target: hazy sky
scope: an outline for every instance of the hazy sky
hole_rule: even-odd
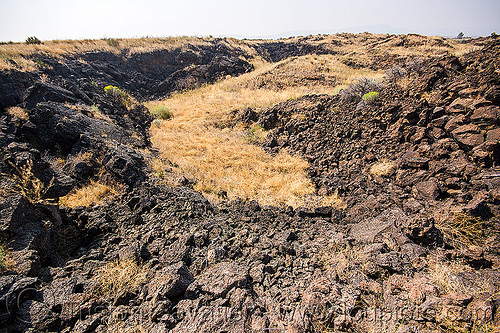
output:
[[[118,37],[167,36],[192,35],[205,36],[209,35],[246,37],[325,33],[371,31],[369,32],[407,33],[411,32],[430,35],[456,36],[461,30],[467,35],[488,35],[495,31],[500,33],[500,0],[340,0],[256,0],[248,1],[226,0],[197,1],[191,0],[30,0],[0,0],[0,41],[23,41],[29,36],[36,36],[43,40]]]

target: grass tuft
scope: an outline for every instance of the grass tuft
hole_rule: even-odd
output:
[[[443,295],[454,293],[458,293],[467,294],[473,296],[483,293],[488,293],[495,296],[499,291],[495,281],[490,280],[490,276],[469,266],[466,263],[459,260],[451,260],[445,257],[445,255],[438,250],[427,257],[427,272],[432,284],[436,286],[440,294]]]
[[[20,107],[10,107],[6,110],[8,114],[12,116],[20,119],[27,120],[29,119],[29,115],[27,111],[24,109]]]
[[[2,243],[0,243],[0,274],[12,268],[13,264],[12,260],[9,256],[9,251],[6,244]]]
[[[336,280],[344,282],[349,282],[349,279],[357,272],[364,272],[369,263],[369,255],[365,252],[361,246],[355,245],[351,245],[347,243],[332,243],[329,248],[329,250],[324,253],[321,259],[322,261],[323,267],[327,272],[332,273]]]
[[[11,163],[15,170],[15,173],[13,174],[12,179],[14,182],[13,191],[21,193],[25,198],[33,204],[43,203],[47,201],[43,197],[52,185],[53,180],[50,181],[48,185],[46,185],[39,179],[34,175],[32,170],[33,164],[32,160],[28,160],[24,165],[19,167]]]
[[[443,238],[446,243],[458,248],[468,248],[475,245],[482,245],[491,234],[491,228],[488,227],[489,222],[483,220],[468,213],[459,212],[437,219],[436,226],[441,232],[443,234]]]
[[[128,292],[133,293],[137,292],[139,287],[146,282],[148,274],[148,267],[144,265],[139,264],[132,260],[126,260],[118,261],[118,260],[106,264],[98,270],[94,278],[95,285],[94,287],[94,291],[97,295],[116,300],[121,295]]]
[[[97,181],[92,181],[87,185],[73,190],[65,196],[59,199],[59,204],[65,207],[74,208],[80,206],[89,207],[93,205],[97,205],[101,204],[105,202],[116,195],[119,191],[118,185],[110,185],[101,183]]]
[[[396,164],[392,161],[384,159],[376,163],[371,166],[369,171],[372,175],[379,176],[387,176],[391,174],[392,174],[396,167]]]

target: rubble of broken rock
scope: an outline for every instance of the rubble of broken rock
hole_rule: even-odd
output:
[[[190,187],[169,187],[153,175],[141,151],[150,148],[148,129],[152,119],[139,104],[130,108],[109,99],[102,89],[94,88],[84,64],[79,73],[71,64],[52,64],[54,80],[52,84],[37,81],[27,73],[0,73],[0,130],[2,187],[17,167],[33,161],[32,172],[48,189],[37,203],[18,192],[4,191],[0,200],[0,238],[8,246],[11,263],[0,277],[0,330],[7,332],[135,332],[264,332],[381,331],[414,332],[463,330],[476,331],[497,327],[500,284],[498,223],[500,195],[500,156],[499,41],[492,38],[485,49],[459,57],[447,56],[427,59],[417,67],[401,67],[406,76],[397,78],[388,75],[376,100],[368,104],[359,97],[349,101],[339,96],[308,96],[278,104],[251,118],[269,132],[263,145],[272,155],[285,148],[304,157],[310,163],[309,174],[321,194],[339,193],[348,206],[344,212],[328,207],[264,207],[253,201],[230,201],[214,205]],[[101,171],[124,186],[124,192],[101,206],[68,208],[58,207],[55,200],[89,181]],[[251,69],[239,60],[222,62],[216,56],[201,68],[178,68],[176,74],[156,80],[159,92],[187,88],[183,82],[191,75],[201,84],[224,74],[229,67],[234,75]],[[89,55],[86,60],[109,85],[118,82],[140,97],[147,84],[138,83],[125,64],[114,65],[114,55]],[[464,247],[452,241],[439,221],[455,215],[470,218],[464,222],[484,227],[484,243]],[[108,263],[126,263],[132,270],[108,277],[122,288],[103,293],[100,277]],[[76,110],[64,102],[99,105],[101,116],[97,117],[87,109]],[[160,60],[165,55],[143,54],[126,63],[148,67],[150,56]],[[25,119],[5,112],[7,107],[19,105],[30,111]],[[65,157],[63,166],[53,162],[56,156]],[[93,155],[91,161],[77,158],[85,153]],[[59,73],[57,68],[68,68],[69,72]],[[374,165],[386,166],[377,172]]]

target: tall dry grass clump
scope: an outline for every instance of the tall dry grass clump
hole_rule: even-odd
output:
[[[33,204],[44,203],[47,201],[44,197],[48,190],[52,185],[53,180],[50,181],[49,184],[44,184],[33,172],[33,161],[29,160],[23,165],[17,166],[11,163],[11,165],[15,171],[11,179],[14,183],[12,191],[21,193],[25,198]]]

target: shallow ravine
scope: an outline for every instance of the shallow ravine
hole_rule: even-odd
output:
[[[346,83],[362,75],[381,77],[379,72],[363,70],[357,71],[345,71],[346,66],[341,64],[331,56],[306,56],[297,58],[293,61],[287,60],[275,64],[258,61],[253,72],[234,77],[191,91],[175,94],[165,100],[147,103],[150,108],[160,105],[168,107],[173,114],[173,118],[155,123],[151,128],[151,136],[153,144],[160,152],[162,157],[175,165],[177,171],[186,175],[196,182],[195,188],[214,198],[222,193],[230,199],[241,198],[249,200],[255,200],[264,205],[315,206],[331,206],[342,207],[343,203],[337,195],[317,196],[315,187],[307,175],[308,163],[296,155],[292,155],[285,150],[273,157],[258,145],[268,134],[264,131],[260,133],[261,138],[257,138],[252,134],[261,127],[253,121],[244,124],[237,118],[249,108],[258,113],[262,109],[290,99],[294,99],[307,94],[336,94],[341,87],[334,84],[329,86],[326,82],[321,85],[315,83],[302,86],[298,84],[297,79],[315,71],[328,73],[333,82]],[[286,83],[290,79],[289,85],[281,89],[259,88],[254,85],[275,71],[284,73],[282,79]]]

